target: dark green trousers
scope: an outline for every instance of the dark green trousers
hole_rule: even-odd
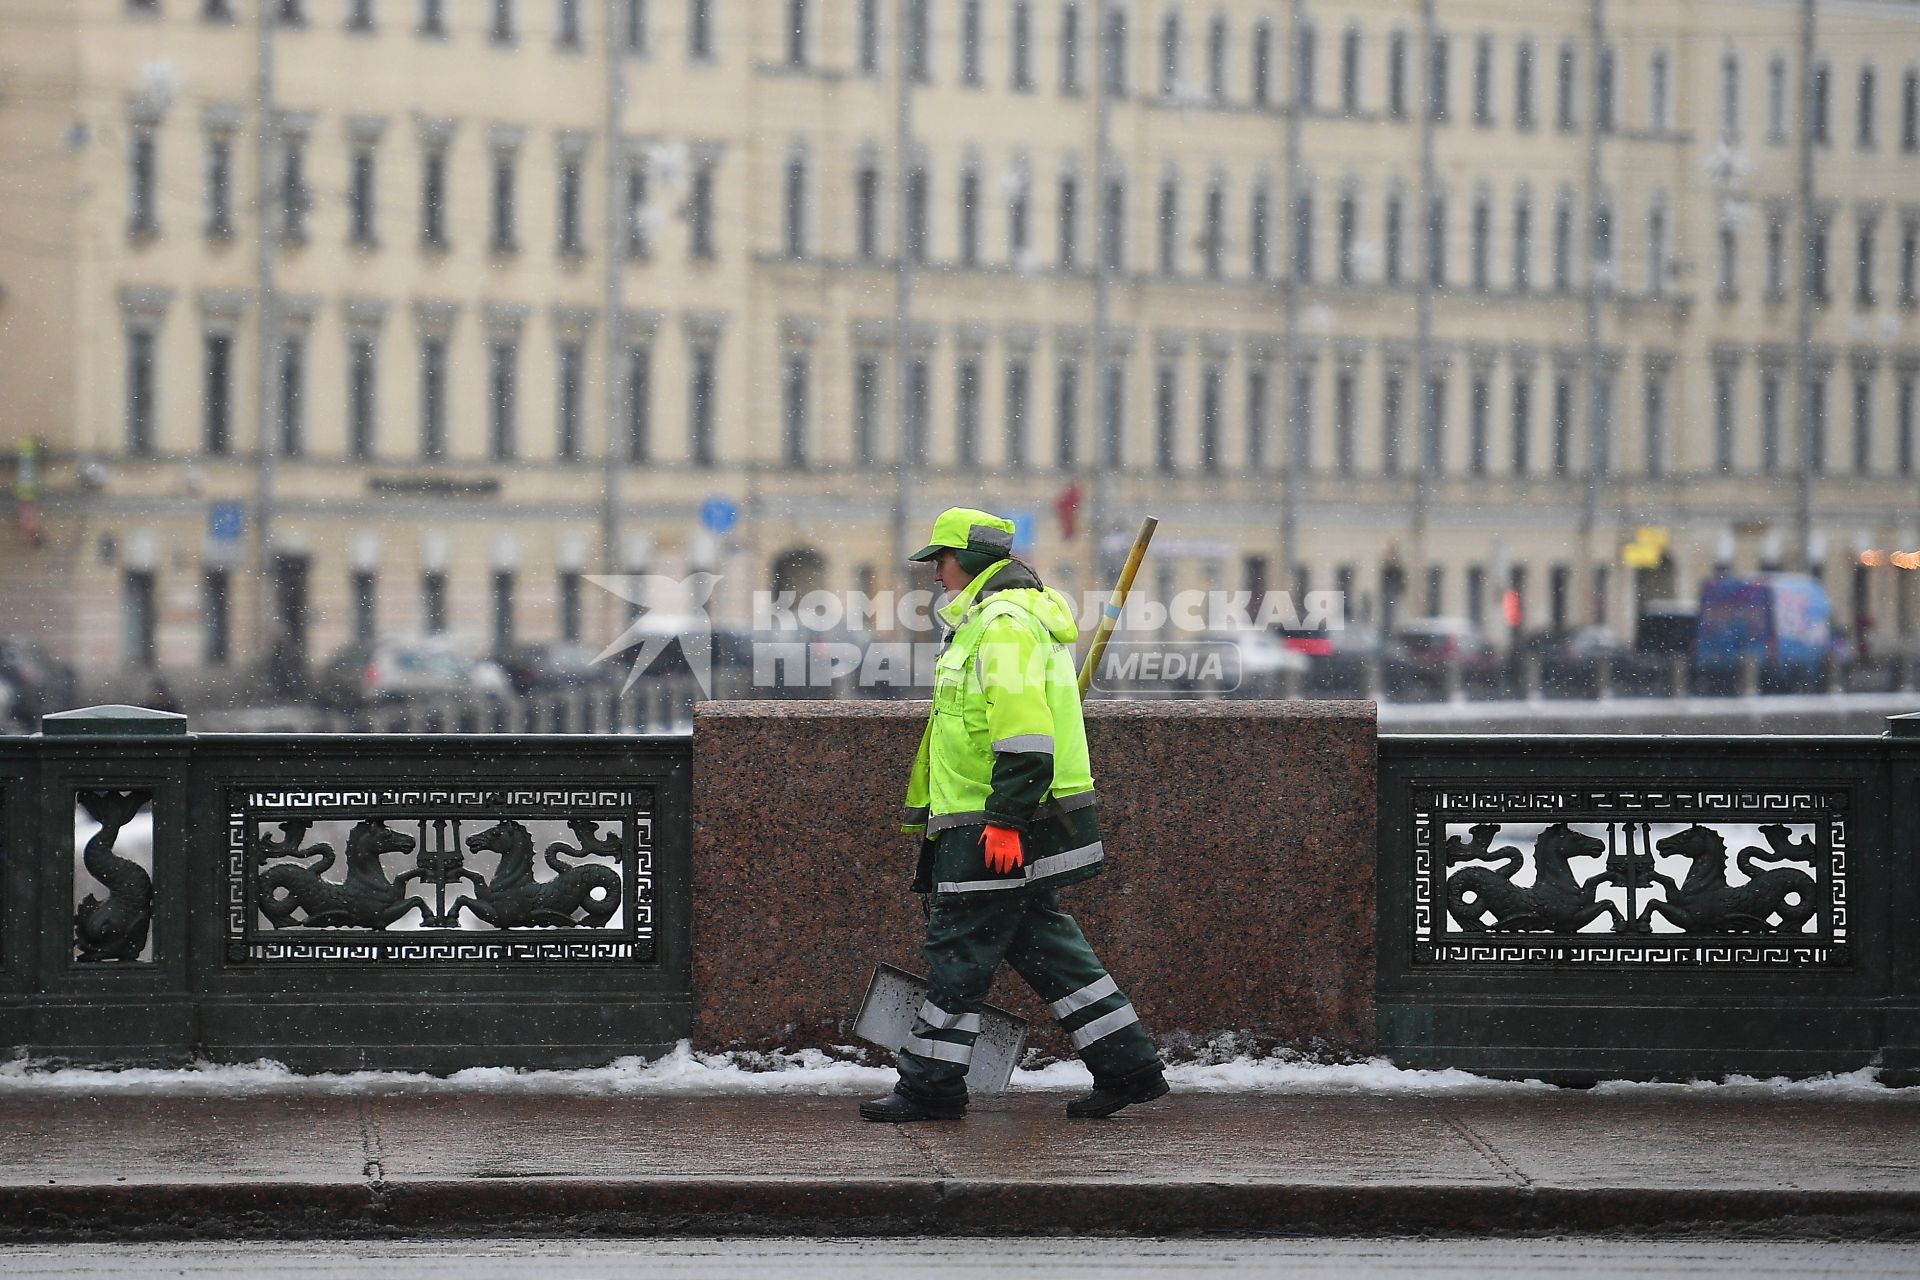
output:
[[[1002,960],[1009,964],[1049,1006],[1098,1084],[1121,1083],[1161,1071],[1161,1060],[1132,1007],[1097,958],[1074,919],[1060,909],[1057,888],[1043,885],[973,894],[935,896],[929,913],[925,944],[929,989],[906,1048],[898,1054],[899,1093],[949,1104],[967,1099],[966,1073],[980,1026],[980,1010]]]

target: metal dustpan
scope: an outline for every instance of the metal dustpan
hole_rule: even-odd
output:
[[[857,1014],[854,1030],[857,1037],[893,1053],[905,1046],[918,1011],[927,994],[927,981],[907,971],[884,963],[876,967]],[[982,1026],[966,1078],[971,1089],[984,1093],[1004,1092],[1021,1054],[1028,1029],[1026,1020],[988,1003],[981,1008]]]

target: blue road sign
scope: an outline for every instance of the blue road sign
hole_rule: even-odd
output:
[[[715,496],[705,500],[700,509],[700,518],[702,526],[707,530],[716,534],[726,534],[737,524],[738,512],[734,504],[724,497]]]
[[[1024,551],[1032,548],[1035,531],[1036,518],[1034,512],[1018,511],[1011,514],[1010,518],[1015,526],[1013,541],[1015,549]]]
[[[216,502],[209,505],[209,535],[214,542],[230,542],[239,540],[243,535],[245,527],[245,506],[236,502]]]

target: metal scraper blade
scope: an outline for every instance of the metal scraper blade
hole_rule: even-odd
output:
[[[916,1015],[927,994],[927,981],[907,971],[884,963],[876,967],[857,1014],[854,1031],[857,1037],[891,1052],[897,1052],[906,1044]],[[971,1090],[982,1093],[1004,1093],[1021,1054],[1028,1029],[1026,1020],[988,1003],[981,1008],[982,1025],[967,1076]]]

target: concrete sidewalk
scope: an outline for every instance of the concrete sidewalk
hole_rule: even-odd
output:
[[[321,1093],[292,1089],[240,1096],[51,1090],[0,1093],[0,1237],[165,1235],[344,1236],[395,1233],[1044,1233],[1763,1232],[1783,1236],[1920,1235],[1920,1096],[1829,1100],[1741,1090],[1585,1093],[1533,1089],[1474,1095],[1178,1095],[1100,1123],[1064,1119],[1065,1095],[1022,1093],[979,1101],[966,1121],[891,1127],[860,1122],[854,1096],[708,1095],[620,1096],[510,1092]]]

